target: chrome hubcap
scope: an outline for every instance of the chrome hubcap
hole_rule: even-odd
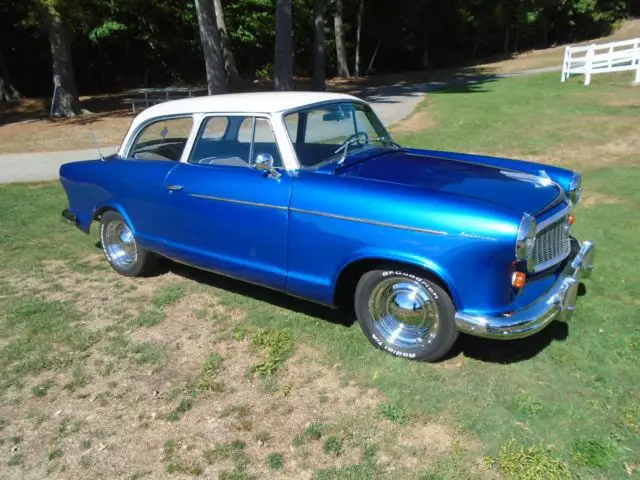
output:
[[[131,231],[125,223],[119,220],[115,220],[108,223],[104,228],[103,241],[105,252],[110,262],[118,267],[125,268],[129,267],[137,261],[137,250],[135,240]]]
[[[387,279],[377,285],[371,295],[369,302],[369,310],[378,331],[384,338],[386,342],[401,348],[420,348],[434,340],[438,332],[440,322],[438,309],[434,298],[424,286],[417,281],[396,277]]]

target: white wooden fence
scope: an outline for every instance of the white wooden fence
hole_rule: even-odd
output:
[[[602,44],[593,44],[585,46],[568,46],[565,50],[561,82],[565,81],[573,74],[581,74],[585,75],[584,85],[589,85],[593,74],[610,72],[627,71],[636,71],[634,84],[640,83],[640,38]]]

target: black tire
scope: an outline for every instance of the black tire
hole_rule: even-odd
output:
[[[141,246],[137,241],[131,232],[131,227],[121,214],[115,211],[107,211],[102,216],[100,220],[100,243],[105,257],[112,268],[121,275],[130,277],[147,276],[156,272],[158,261],[158,257],[153,253]],[[130,241],[126,242],[127,248],[135,249],[135,255],[131,256],[132,261],[125,263],[116,259],[114,249],[116,249],[113,230],[120,227],[123,232],[129,232],[129,237]]]
[[[448,293],[437,283],[424,277],[419,273],[403,268],[390,268],[381,270],[370,271],[362,276],[357,286],[354,299],[356,315],[362,330],[371,343],[378,348],[393,355],[421,361],[437,361],[447,354],[457,339],[458,333],[455,321],[455,307]],[[387,328],[388,318],[397,318],[385,310],[385,314],[374,313],[380,305],[387,305],[379,308],[394,308],[399,314],[421,312],[417,314],[438,319],[433,321],[432,328],[420,325],[424,332],[417,335],[421,340],[413,340],[410,333],[407,341],[389,339]],[[419,291],[420,303],[428,299],[427,310],[424,305],[416,309],[416,295],[399,297],[408,290],[402,289],[410,286],[412,292]],[[400,307],[400,302],[408,300],[412,302],[413,307],[409,309]],[[385,298],[385,291],[396,296],[392,299]],[[415,341],[415,346],[406,344]],[[433,316],[427,313],[436,311]],[[427,339],[422,341],[426,334]],[[374,317],[378,316],[378,322]]]

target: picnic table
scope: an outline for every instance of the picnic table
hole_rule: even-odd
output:
[[[131,103],[133,113],[136,114],[136,104],[144,104],[145,108],[155,104],[177,99],[203,95],[207,95],[207,88],[201,87],[168,87],[164,88],[144,88],[133,90],[132,93],[142,96],[126,99],[126,102]]]

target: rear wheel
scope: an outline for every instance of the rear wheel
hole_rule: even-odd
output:
[[[355,309],[361,328],[369,340],[377,347],[394,355],[424,361],[434,361],[443,357],[452,347],[457,337],[457,329],[455,323],[455,310],[452,300],[444,289],[435,282],[403,269],[371,271],[362,276],[356,288],[355,301]]]
[[[157,265],[157,258],[154,254],[143,247],[137,242],[130,227],[122,215],[114,211],[107,211],[101,216],[100,231],[100,239],[103,252],[111,267],[119,273],[125,276],[143,276],[152,273]]]

